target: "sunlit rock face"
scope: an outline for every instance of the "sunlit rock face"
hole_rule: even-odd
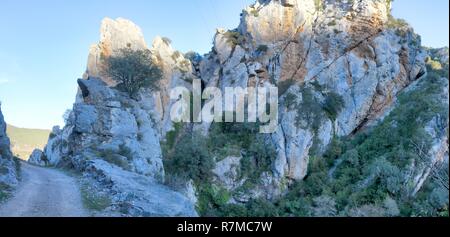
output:
[[[101,23],[100,34],[100,39],[99,43],[91,46],[89,53],[86,72],[84,76],[85,78],[92,77],[102,78],[108,85],[115,85],[114,81],[102,74],[102,70],[104,70],[104,59],[117,53],[120,49],[128,47],[135,49],[148,49],[142,33],[141,29],[132,22],[128,20],[121,18],[114,20],[106,17]]]
[[[236,86],[273,85],[280,87],[280,121],[277,131],[272,138],[278,149],[278,156],[274,163],[274,173],[277,177],[298,180],[303,179],[307,173],[308,160],[312,146],[319,141],[319,151],[324,149],[334,135],[342,136],[354,133],[384,113],[395,100],[397,94],[411,83],[421,77],[425,71],[424,61],[425,55],[420,46],[420,39],[409,26],[389,26],[390,5],[385,0],[341,1],[319,1],[308,0],[268,1],[260,0],[243,11],[240,26],[231,33],[220,29],[215,36],[214,49],[201,63],[201,78],[207,83],[221,87]],[[296,112],[286,106],[286,96],[290,94],[296,95],[296,103],[302,104],[302,93],[299,86],[313,90],[314,100],[323,102],[331,92],[341,97],[344,103],[335,119],[324,116],[318,129],[314,129],[304,121],[296,121]],[[296,126],[300,123],[306,126]]]
[[[389,0],[361,0],[357,1],[335,0],[318,1],[310,0],[259,0],[253,5],[243,10],[239,27],[230,31],[218,29],[215,35],[211,52],[194,61],[174,49],[168,39],[160,37],[154,38],[151,47],[147,46],[139,28],[128,20],[120,19],[115,20],[107,19],[102,22],[100,43],[90,48],[87,70],[84,79],[78,80],[79,92],[67,124],[50,139],[44,153],[53,165],[69,164],[86,173],[89,178],[108,177],[118,180],[115,187],[126,193],[120,171],[126,172],[123,177],[145,177],[143,182],[150,180],[160,184],[165,178],[161,145],[169,131],[174,131],[175,127],[170,117],[170,110],[176,101],[169,99],[170,89],[180,86],[190,89],[192,80],[200,78],[204,87],[217,87],[224,93],[225,87],[264,87],[275,86],[279,88],[279,116],[277,129],[274,133],[266,135],[266,140],[274,145],[277,153],[270,170],[261,174],[260,183],[231,200],[240,204],[252,198],[263,197],[269,199],[282,195],[290,183],[303,179],[307,176],[310,157],[322,154],[334,137],[353,135],[368,127],[381,121],[395,105],[399,93],[407,89],[415,89],[412,85],[426,74],[425,59],[428,53],[422,49],[419,36],[407,24],[392,24]],[[163,75],[158,92],[142,89],[137,99],[132,99],[114,88],[115,82],[101,74],[104,63],[103,58],[111,55],[125,47],[150,51],[155,63],[162,69]],[[213,178],[214,182],[229,190],[240,189],[246,180],[238,175],[241,156],[229,156],[217,162]],[[434,160],[443,160],[448,154],[444,145],[448,144],[446,136],[434,136],[433,150],[429,152]],[[195,186],[190,182],[181,203],[172,214],[178,213],[193,214],[183,203],[196,202]],[[187,131],[198,131],[209,137],[210,123],[198,123],[185,125]],[[430,172],[425,169],[415,171],[414,185],[419,189]],[[324,107],[331,98],[340,102],[327,110],[312,111],[312,106]],[[439,57],[448,61],[448,54],[439,51]],[[152,199],[154,193],[146,193],[146,197]],[[103,173],[93,177],[90,173]]]

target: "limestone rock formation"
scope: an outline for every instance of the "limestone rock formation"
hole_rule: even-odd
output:
[[[238,32],[245,39],[239,47],[246,48],[245,66],[258,63],[264,66],[256,76],[256,80],[270,82],[285,90],[280,92],[282,100],[291,95],[299,95],[298,86],[313,90],[313,100],[324,101],[327,94],[334,93],[343,99],[342,109],[332,118],[324,118],[316,133],[309,123],[302,127],[297,126],[295,112],[285,107],[280,110],[280,126],[273,138],[279,149],[276,168],[278,176],[298,180],[304,178],[307,172],[308,158],[315,139],[322,147],[327,145],[333,135],[344,136],[352,133],[369,121],[380,115],[395,99],[396,94],[413,81],[419,78],[425,70],[423,61],[425,54],[420,47],[420,38],[407,25],[397,29],[388,27],[390,7],[387,1],[323,1],[322,5],[317,5],[317,1],[302,0],[285,2],[271,1],[259,1],[244,12]],[[258,48],[267,48],[266,52],[258,52]]]
[[[122,18],[119,18],[115,20],[106,17],[101,23],[100,34],[100,40],[98,44],[90,46],[86,72],[84,78],[93,77],[101,77],[109,85],[113,85],[116,83],[109,78],[102,75],[102,70],[104,70],[104,59],[109,56],[113,55],[122,48],[130,47],[134,49],[147,49],[146,43],[140,28],[130,21]]]
[[[10,191],[14,187],[18,184],[18,176],[16,166],[10,148],[10,141],[6,134],[6,125],[1,109],[1,102],[0,105],[0,194],[5,195],[5,193]]]
[[[270,136],[277,149],[278,154],[273,163],[272,172],[267,175],[273,179],[276,193],[285,188],[286,181],[301,180],[307,175],[310,156],[321,154],[334,137],[353,135],[382,119],[392,109],[399,94],[406,88],[426,75],[425,61],[427,53],[421,46],[420,38],[409,25],[390,16],[390,1],[380,0],[342,1],[321,1],[305,0],[277,1],[259,0],[253,5],[244,10],[239,27],[231,31],[218,30],[215,37],[213,51],[206,55],[200,63],[200,77],[207,86],[216,86],[222,89],[227,86],[278,86],[280,98],[279,123],[277,131]],[[193,125],[204,134],[208,134],[209,124]],[[436,144],[447,144],[444,136],[436,139]],[[445,60],[445,50],[440,50],[437,57]],[[425,180],[429,176],[425,174],[418,179]],[[431,152],[438,154],[446,153],[436,148],[439,152]],[[322,111],[313,108],[322,107]],[[327,106],[334,107],[328,111]]]
[[[99,186],[104,188],[106,193],[115,193],[112,196],[113,209],[122,210],[123,214],[130,216],[162,217],[171,216],[185,217],[194,216],[198,216],[191,202],[185,196],[178,192],[173,191],[168,187],[159,183],[151,177],[140,175],[133,172],[125,171],[116,166],[102,160],[97,159],[89,162],[85,170],[85,179],[90,180],[90,182],[99,183]]]
[[[170,110],[175,101],[169,98],[169,91],[177,85],[192,89],[192,79],[200,79],[205,87],[219,87],[224,93],[225,87],[279,87],[279,100],[278,125],[275,133],[264,135],[264,143],[275,146],[276,154],[271,161],[269,170],[260,171],[255,183],[248,184],[251,174],[241,174],[242,164],[247,151],[240,149],[239,154],[228,155],[217,163],[212,171],[214,184],[237,194],[231,197],[230,202],[243,203],[256,198],[272,200],[284,194],[292,183],[304,179],[309,172],[310,159],[323,154],[334,138],[353,136],[382,122],[397,105],[399,94],[409,90],[416,90],[427,75],[426,59],[429,52],[421,46],[420,38],[409,25],[393,18],[390,14],[390,0],[367,0],[349,1],[327,0],[260,0],[243,11],[240,24],[235,30],[217,30],[212,51],[196,60],[173,49],[168,39],[157,37],[148,48],[138,27],[124,19],[105,19],[102,24],[100,43],[90,49],[86,76],[78,81],[79,92],[66,126],[62,129],[55,129],[43,153],[51,165],[70,165],[83,172],[86,179],[96,183],[113,195],[119,209],[124,206],[133,215],[196,215],[192,202],[197,202],[195,184],[191,181],[182,184],[187,187],[182,191],[188,198],[161,185],[166,176],[161,145],[167,142],[167,133],[194,133],[199,131],[208,139],[216,139],[210,134],[211,123],[186,124],[176,128],[169,116]],[[163,76],[159,91],[141,90],[136,101],[114,87],[115,83],[102,74],[103,57],[111,56],[119,49],[126,47],[149,50],[156,64],[162,68]],[[446,133],[438,133],[448,127],[448,120],[443,122],[436,117],[424,128],[432,138],[432,149],[426,152],[431,157],[429,165],[448,158],[448,139]],[[429,167],[410,164],[405,172],[411,172],[407,182],[414,186],[414,193],[418,191],[430,174]],[[448,49],[434,52],[434,60],[441,60],[441,64],[448,67]],[[325,202],[333,204],[334,200],[327,197],[314,199],[316,203]],[[443,89],[441,97],[448,102],[448,92]],[[136,197],[124,198],[128,193],[140,193]],[[167,197],[166,201],[156,203],[157,197]],[[373,180],[369,176],[365,182]]]
[[[230,190],[240,185],[242,185],[242,181],[240,182],[238,173],[239,171],[241,157],[226,157],[226,158],[216,163],[216,166],[213,172],[216,176],[219,182],[226,188]]]
[[[156,215],[171,216],[196,216],[196,211],[186,197],[162,185],[165,174],[162,161],[162,155],[160,143],[164,118],[164,109],[165,105],[161,103],[160,93],[144,90],[139,94],[138,99],[133,99],[125,93],[114,88],[115,83],[101,73],[104,66],[103,57],[114,55],[120,48],[129,47],[136,49],[148,50],[139,28],[129,21],[120,18],[116,20],[106,19],[102,22],[100,43],[92,47],[89,54],[87,71],[85,78],[77,81],[79,89],[75,103],[64,128],[55,127],[44,150],[42,157],[46,159],[49,165],[72,167],[84,173],[87,180],[98,182],[100,187],[108,187],[108,193],[120,202],[125,202],[124,197],[128,197],[126,211],[138,216]],[[164,66],[165,60],[171,60],[167,66],[169,72],[176,63],[170,45],[161,45],[157,52],[153,52],[153,56],[160,58],[160,64]],[[172,80],[171,76],[165,76],[163,82]],[[123,203],[113,207],[123,210]],[[153,200],[157,197],[165,197],[164,200]],[[43,160],[36,159],[36,163],[44,163]],[[138,192],[144,192],[139,195],[133,195]],[[158,39],[154,42],[158,46]],[[135,182],[130,184],[132,178]],[[164,50],[166,56],[162,55]]]
[[[35,149],[30,156],[28,160],[29,163],[40,166],[44,166],[48,165],[48,161],[44,154],[42,150],[38,149]]]

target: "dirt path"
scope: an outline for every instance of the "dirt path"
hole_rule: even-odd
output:
[[[26,163],[22,163],[22,180],[13,197],[0,206],[0,216],[21,217],[72,217],[89,216],[83,207],[79,187],[75,179],[58,170],[38,167]]]

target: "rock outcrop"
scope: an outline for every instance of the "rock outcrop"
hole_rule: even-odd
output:
[[[293,1],[288,5],[273,0],[262,6],[256,5],[245,13],[239,29],[242,35],[249,35],[253,41],[245,47],[255,50],[258,45],[267,45],[269,50],[254,60],[266,66],[271,81],[279,86],[287,84],[289,88],[280,92],[282,100],[292,94],[299,95],[299,85],[313,92],[312,100],[325,101],[327,95],[331,92],[343,99],[343,105],[336,115],[329,116],[322,114],[323,120],[316,130],[306,121],[296,121],[296,111],[286,107],[280,109],[280,126],[273,138],[279,149],[276,168],[277,175],[297,180],[305,177],[311,148],[316,139],[323,148],[329,143],[332,136],[344,136],[353,133],[371,119],[375,118],[391,105],[397,93],[414,80],[425,70],[423,60],[425,56],[420,47],[420,39],[408,26],[398,29],[387,28],[388,23],[389,5],[386,1],[357,1],[353,2],[325,1],[319,6],[312,1]],[[268,19],[284,19],[279,27],[268,27]],[[296,103],[306,107],[311,101],[302,102],[303,98],[297,96]],[[258,17],[251,13],[258,10]],[[307,108],[297,108],[297,110],[307,110]],[[272,16],[277,13],[283,15]],[[299,123],[306,124],[299,127]]]
[[[84,178],[96,183],[103,188],[107,187],[108,192],[118,204],[112,206],[134,216],[197,216],[193,205],[186,197],[162,185],[165,175],[162,160],[162,154],[160,145],[163,110],[155,109],[156,101],[160,100],[160,94],[145,89],[141,92],[138,99],[132,99],[125,93],[114,88],[114,83],[108,78],[101,74],[104,63],[104,58],[116,54],[118,49],[126,47],[143,50],[149,50],[139,28],[129,21],[120,18],[116,20],[106,19],[102,22],[100,44],[91,47],[89,55],[87,71],[84,78],[77,81],[79,89],[75,103],[64,128],[55,127],[41,157],[45,157],[46,161],[38,159],[32,161],[38,164],[72,167],[84,173]],[[129,205],[124,205],[125,199]],[[160,109],[164,107],[160,102]],[[164,200],[156,198],[165,197]]]
[[[48,160],[42,150],[38,149],[35,149],[30,156],[27,162],[28,162],[35,165],[42,166],[46,166],[49,164]]]
[[[100,42],[97,44],[90,47],[86,72],[84,76],[85,80],[90,77],[101,78],[109,85],[116,85],[113,80],[102,74],[105,64],[104,59],[115,54],[121,49],[126,47],[130,47],[134,49],[146,49],[147,47],[141,29],[132,22],[128,20],[121,18],[114,20],[106,17],[101,23],[100,38]]]
[[[270,136],[277,148],[278,156],[274,162],[273,175],[279,180],[301,180],[306,176],[309,158],[314,150],[323,151],[334,136],[344,136],[356,133],[371,121],[375,120],[391,107],[398,93],[410,84],[423,76],[426,71],[424,61],[426,54],[420,46],[420,37],[407,25],[393,25],[390,9],[389,1],[380,0],[344,1],[315,1],[311,0],[271,1],[261,0],[244,10],[239,27],[233,31],[219,30],[215,37],[213,52],[207,55],[200,65],[200,76],[205,84],[222,88],[226,86],[238,86],[273,85],[278,86],[280,97],[279,123],[277,132]],[[311,104],[333,103],[333,99],[342,103],[334,105],[336,111],[310,111]],[[299,111],[303,111],[309,116],[297,116]]]
[[[395,106],[398,95],[407,89],[414,90],[414,85],[427,74],[425,60],[428,52],[422,48],[420,38],[411,27],[390,16],[390,0],[326,1],[304,0],[260,0],[244,10],[239,27],[229,31],[220,29],[216,32],[212,52],[197,59],[190,58],[173,49],[168,39],[157,37],[149,49],[139,28],[129,21],[122,19],[112,20],[106,19],[102,22],[100,43],[91,47],[86,75],[78,81],[79,92],[66,126],[62,129],[55,128],[43,155],[51,165],[69,165],[84,173],[86,179],[95,181],[115,198],[117,210],[125,206],[131,215],[196,215],[192,202],[197,200],[192,182],[185,183],[188,191],[183,191],[188,198],[161,185],[165,177],[161,142],[165,142],[167,133],[177,130],[168,115],[175,101],[169,99],[169,90],[179,85],[191,89],[192,80],[201,79],[203,86],[220,88],[224,93],[225,87],[264,87],[275,86],[279,88],[279,100],[278,125],[275,133],[265,135],[264,141],[275,146],[276,153],[269,171],[262,172],[256,185],[252,185],[230,200],[242,204],[253,198],[263,197],[270,200],[283,194],[291,183],[307,177],[310,157],[322,155],[333,138],[354,135],[382,121]],[[163,75],[159,91],[141,90],[136,101],[117,89],[113,81],[101,74],[105,58],[125,47],[150,51],[154,60],[162,69]],[[242,156],[228,156],[217,163],[213,171],[213,182],[229,191],[239,190],[248,178],[240,174]],[[427,130],[433,138],[432,150],[428,151],[433,161],[443,160],[448,155],[446,134],[434,134],[436,124],[431,120]],[[430,172],[426,167],[413,171],[415,192],[420,189]],[[186,131],[199,131],[208,138],[211,124],[185,124]],[[441,51],[436,52],[437,58],[448,61],[448,48],[447,55]],[[139,193],[138,197],[123,198],[130,193]],[[167,197],[166,201],[156,202],[157,197]],[[443,92],[443,97],[448,98],[448,92]]]
[[[6,133],[6,125],[1,109],[1,102],[0,105],[0,192],[0,196],[4,196],[8,192],[18,184],[18,171],[10,149],[10,141]]]

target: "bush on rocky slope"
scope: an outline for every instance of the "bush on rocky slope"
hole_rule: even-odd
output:
[[[412,164],[420,165],[421,161],[413,144],[420,143],[430,146],[432,137],[423,130],[429,122],[437,117],[444,122],[448,120],[448,109],[440,96],[447,80],[437,76],[449,72],[437,71],[430,71],[427,77],[418,82],[414,89],[403,92],[399,97],[397,105],[391,113],[379,124],[353,137],[334,138],[324,155],[320,157],[312,157],[309,164],[309,174],[303,181],[299,181],[292,185],[286,195],[273,203],[261,198],[253,199],[245,204],[231,204],[224,201],[229,199],[230,194],[217,187],[208,186],[206,194],[202,193],[201,205],[205,215],[226,216],[448,216],[448,190],[443,189],[435,180],[429,178],[416,196],[411,194],[413,188],[409,172]]]
[[[154,89],[158,87],[158,82],[162,77],[162,72],[152,61],[151,53],[147,50],[134,50],[130,48],[123,48],[118,55],[107,58],[106,68],[104,73],[118,83],[118,88],[124,90],[131,96],[135,96],[141,88],[150,88]]]

